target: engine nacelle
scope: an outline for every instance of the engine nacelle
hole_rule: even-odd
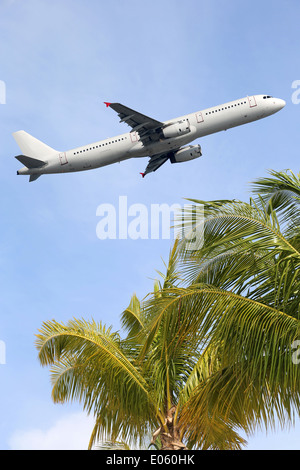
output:
[[[179,121],[164,128],[162,131],[165,138],[173,138],[181,136],[187,134],[191,132],[190,125],[188,120],[183,120],[185,121]]]
[[[198,158],[202,156],[201,147],[200,145],[190,145],[192,146],[184,147],[182,148],[175,153],[171,158],[171,163],[175,163],[184,162]]]

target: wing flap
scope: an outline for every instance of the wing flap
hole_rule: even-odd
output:
[[[156,130],[161,128],[165,125],[163,123],[134,110],[123,105],[119,103],[109,103],[105,102],[106,106],[111,108],[117,113],[120,118],[120,122],[124,122],[132,128],[131,132],[138,132],[142,141],[145,143],[150,140],[158,140],[159,136],[156,132]]]
[[[139,125],[144,125],[148,129],[153,129],[158,128],[163,126],[163,123],[134,110],[123,105],[119,103],[110,103],[109,105],[113,110],[117,112],[122,122],[126,122],[129,126],[133,128]]]
[[[169,153],[158,154],[151,157],[145,170],[141,175],[144,177],[145,175],[149,173],[154,172],[164,164],[173,154],[173,152],[167,152]]]

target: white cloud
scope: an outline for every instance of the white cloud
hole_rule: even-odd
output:
[[[92,417],[88,417],[82,413],[73,413],[60,419],[49,428],[47,429],[35,429],[19,430],[14,432],[9,441],[9,446],[11,450],[87,450],[90,436],[94,425],[94,421]]]

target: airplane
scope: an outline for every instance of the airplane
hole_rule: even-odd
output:
[[[282,109],[286,104],[284,100],[267,95],[253,95],[162,122],[142,114],[119,103],[103,102],[107,107],[112,109],[118,114],[121,123],[125,123],[131,127],[130,132],[66,151],[59,151],[54,149],[22,130],[13,133],[14,138],[21,150],[22,154],[15,157],[25,166],[17,171],[17,175],[29,175],[31,183],[44,174],[51,174],[82,171],[94,169],[132,158],[143,157],[151,157],[145,170],[141,173],[142,177],[157,170],[168,160],[172,163],[186,162],[202,156],[202,150],[200,145],[187,145],[196,139],[261,119],[271,115]]]

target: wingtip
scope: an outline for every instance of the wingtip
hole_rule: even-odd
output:
[[[108,107],[112,104],[109,102],[105,102],[103,103],[107,106],[105,107]]]
[[[141,173],[143,172],[140,173],[144,179],[145,176],[145,173]]]

